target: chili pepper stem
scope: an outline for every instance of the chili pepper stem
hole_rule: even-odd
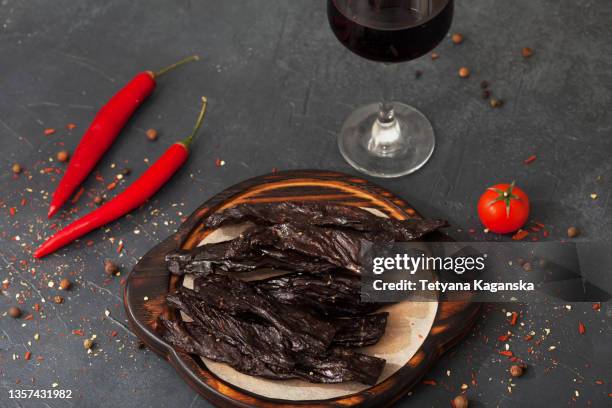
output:
[[[199,60],[199,56],[197,55],[193,55],[172,64],[153,73],[153,77],[156,78],[178,67],[190,62]]]
[[[181,141],[179,143],[185,146],[188,150],[191,143],[192,143],[203,122],[206,110],[207,104],[207,98],[204,96],[201,97],[202,104],[200,112],[191,134]]]

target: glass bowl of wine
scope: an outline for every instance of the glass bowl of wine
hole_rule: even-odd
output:
[[[335,36],[347,49],[364,58],[383,63],[388,71],[398,63],[418,58],[432,51],[444,38],[448,32],[453,18],[454,0],[328,0],[327,7],[329,24]],[[383,102],[364,106],[352,112],[345,121],[338,137],[339,150],[350,165],[362,172],[377,177],[399,177],[416,171],[426,163],[434,152],[435,137],[432,125],[425,115],[412,106],[392,100],[393,76],[387,71],[383,87]]]

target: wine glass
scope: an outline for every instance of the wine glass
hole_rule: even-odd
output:
[[[433,154],[435,143],[434,131],[428,119],[417,108],[391,100],[391,90],[394,85],[390,70],[400,62],[418,58],[434,49],[446,35],[452,23],[454,0],[328,0],[327,7],[329,24],[337,39],[347,48],[359,56],[385,64],[383,102],[366,105],[352,112],[344,123],[338,138],[339,149],[343,156],[354,168],[369,175],[381,177],[397,177],[411,173],[422,167]]]

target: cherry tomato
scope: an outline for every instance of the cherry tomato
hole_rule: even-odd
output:
[[[529,202],[528,197],[524,191],[512,184],[498,184],[487,189],[484,194],[480,197],[478,204],[478,211],[479,217],[484,226],[493,232],[503,234],[514,232],[523,226],[527,221],[529,214]]]

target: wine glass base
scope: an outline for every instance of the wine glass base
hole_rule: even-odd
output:
[[[387,150],[373,150],[373,129],[381,126],[375,126],[380,110],[380,105],[376,103],[364,106],[351,113],[344,123],[338,138],[338,145],[341,153],[347,162],[359,171],[372,176],[387,178],[397,177],[409,174],[421,168],[429,159],[433,153],[435,145],[435,138],[433,128],[429,120],[417,109],[403,103],[393,102],[393,107],[397,123],[394,128],[400,128],[393,141],[386,134],[382,143],[390,143],[384,146]]]

